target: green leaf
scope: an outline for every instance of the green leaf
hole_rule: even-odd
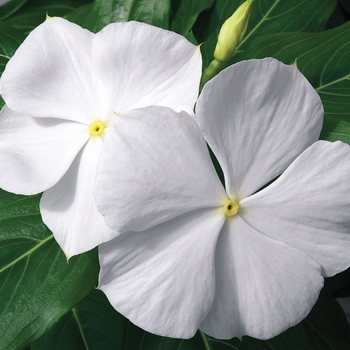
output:
[[[350,349],[350,328],[346,316],[338,302],[328,294],[321,292],[318,302],[304,322],[305,333],[308,339],[308,343],[310,344],[312,349],[325,350],[334,349],[332,350]]]
[[[28,0],[12,0],[7,3],[1,6],[0,7],[0,20],[3,20],[9,17],[25,4]]]
[[[328,30],[337,27],[346,23],[348,19],[346,14],[342,8],[342,6],[338,3],[334,11],[328,21],[325,27],[325,30]]]
[[[288,32],[317,32],[322,30],[333,11],[336,5],[336,0],[256,0],[253,4],[251,15],[248,26],[247,34],[239,47],[237,52],[245,49],[247,45],[255,39],[264,35]],[[204,69],[213,58],[213,53],[216,43],[218,34],[221,26],[227,18],[231,16],[238,7],[244,1],[240,0],[217,0],[213,9],[194,27],[194,33],[199,43],[205,43],[202,47],[202,51],[204,59]]]
[[[18,47],[23,41],[25,37],[22,33],[9,25],[5,23],[0,21],[0,75],[2,74],[8,61],[11,58]],[[5,103],[0,96],[0,107],[1,109]]]
[[[29,11],[27,12],[16,14],[5,21],[11,25],[15,28],[27,34],[40,24],[46,20],[46,14],[50,15],[51,17],[56,16],[63,17],[72,12],[77,8],[70,5],[60,4],[58,5],[54,5],[34,7]]]
[[[350,295],[350,268],[348,268],[348,269],[332,277],[328,278],[325,279],[325,287],[324,287],[327,292],[336,298],[340,298],[349,297]]]
[[[245,59],[270,57],[274,57],[288,64],[292,64],[296,59],[298,69],[303,73],[320,95],[325,110],[324,125],[320,138],[331,141],[340,140],[350,144],[350,43],[349,39],[350,35],[350,21],[345,24],[332,30],[319,33],[314,33],[278,34],[257,39],[251,43],[243,53],[234,56],[231,63]]]
[[[199,15],[202,11],[210,9],[213,5],[215,1],[213,0],[204,0],[200,1],[194,0],[174,0],[172,3],[172,16],[170,28],[171,30],[182,35],[187,36],[197,19]]]
[[[29,197],[11,194],[0,190],[0,325],[0,349],[5,350],[23,348],[41,336],[77,303],[92,291],[97,282],[98,266],[96,250],[73,258],[67,263],[65,256],[48,229],[42,222],[39,210],[39,195]]]
[[[114,310],[110,305],[107,299],[101,291],[96,290],[78,304],[59,321],[56,326],[37,341],[31,345],[31,350],[59,350],[63,349],[68,350],[84,349],[95,350],[106,350],[110,349],[117,350],[122,349],[123,329],[123,317]]]
[[[72,22],[73,22],[87,29],[89,29],[87,23],[88,22],[90,17],[93,10],[94,5],[93,3],[89,3],[81,6],[79,8],[65,16],[65,18]]]
[[[78,14],[74,13],[67,16],[67,19],[74,21],[81,26],[90,30],[90,31],[97,32],[107,25],[114,22],[129,21],[133,20],[150,24],[166,29],[169,28],[170,0],[158,1],[160,0],[96,0],[92,6],[86,5],[79,9],[78,10]]]
[[[83,0],[27,0],[25,4],[19,8],[16,12],[11,14],[11,16],[7,16],[6,23],[7,23],[27,34],[37,26],[45,20],[47,12],[51,16],[58,16],[63,17],[75,10],[80,6],[87,2]]]

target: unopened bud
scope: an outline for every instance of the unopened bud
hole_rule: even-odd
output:
[[[224,63],[228,62],[243,39],[248,27],[248,23],[251,11],[253,0],[247,0],[235,11],[233,15],[226,20],[222,26],[219,33],[217,42],[214,53],[214,58],[219,61]]]

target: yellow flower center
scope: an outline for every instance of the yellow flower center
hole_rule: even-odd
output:
[[[105,125],[103,122],[99,121],[96,121],[91,124],[89,129],[91,136],[100,136],[104,133]]]
[[[228,216],[233,216],[237,213],[239,208],[238,204],[235,200],[229,199],[227,199],[223,205],[222,207],[225,215]]]

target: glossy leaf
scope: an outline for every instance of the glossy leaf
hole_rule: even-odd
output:
[[[31,350],[59,350],[64,349],[68,350],[87,349],[91,350],[106,349],[121,350],[123,345],[123,317],[114,311],[107,299],[101,291],[96,290],[79,303],[60,320],[57,325],[37,341],[31,345]]]
[[[67,16],[67,19],[72,21],[96,33],[109,23],[134,20],[154,25],[165,29],[169,28],[170,0],[165,0],[161,1],[157,0],[95,0],[94,4],[90,5],[86,5],[77,10],[77,13],[74,12]]]
[[[3,20],[9,17],[25,4],[28,0],[12,0],[0,7],[0,20]]]
[[[14,53],[18,47],[23,41],[25,37],[22,33],[11,26],[5,23],[0,21],[0,76],[2,73],[7,63]]]
[[[7,63],[14,53],[20,44],[21,44],[25,37],[22,33],[9,25],[5,23],[0,21],[0,76],[4,70]],[[4,106],[4,102],[0,95],[0,109]]]
[[[320,138],[331,141],[340,140],[350,144],[350,72],[349,68],[350,56],[350,21],[345,24],[332,30],[314,34],[307,33],[287,34],[279,34],[272,36],[257,39],[251,43],[245,52],[239,55],[235,55],[231,63],[245,59],[256,58],[262,58],[272,56],[282,61],[287,64],[291,64],[296,61],[298,69],[304,74],[320,95],[325,111],[324,125]]]
[[[74,7],[76,8],[83,5],[87,3],[91,3],[94,1],[92,0],[24,0],[26,1],[20,0],[14,0],[17,1],[15,2],[20,1],[24,2],[22,6],[19,7],[15,13],[15,15],[18,15],[27,13],[32,11],[39,7],[46,8],[48,8],[52,6],[65,6]],[[13,12],[9,17],[10,17],[14,16]],[[13,3],[13,0],[9,1]]]
[[[60,4],[56,4],[58,5],[41,6],[33,8],[27,12],[16,14],[5,21],[9,24],[15,28],[27,34],[40,24],[46,20],[46,14],[50,15],[51,17],[56,16],[63,17],[75,10],[77,8],[70,5]]]
[[[87,23],[88,21],[92,21],[90,19],[92,11],[93,11],[94,3],[90,3],[83,5],[78,8],[67,15],[64,17],[70,21],[75,23],[85,28],[89,29]]]
[[[331,296],[325,293],[321,293],[317,306],[312,310],[310,314],[304,322],[305,333],[307,337],[307,341],[311,346],[312,349],[322,350],[335,349],[333,350],[344,349],[350,349],[350,331],[346,316],[338,302]]]
[[[186,36],[188,35],[199,15],[202,11],[210,9],[213,5],[215,1],[213,0],[204,0],[200,1],[196,0],[173,0],[172,3],[172,16],[170,28],[173,31]]]
[[[252,40],[265,35],[278,33],[291,32],[317,32],[323,29],[328,19],[332,13],[336,5],[336,0],[258,0],[254,1],[246,35],[241,44],[238,48],[237,52],[243,51]],[[202,51],[204,58],[204,69],[212,59],[213,53],[216,43],[219,30],[224,21],[234,12],[243,1],[241,0],[217,0],[215,5],[207,16],[202,19],[195,28],[194,33],[199,43],[206,43],[202,47]]]
[[[97,283],[98,266],[96,250],[71,259],[68,264],[64,254],[55,241],[52,234],[42,222],[39,210],[39,195],[29,197],[16,195],[0,191],[0,325],[0,349],[4,350],[21,348],[29,344],[47,331],[63,315],[93,290]]]

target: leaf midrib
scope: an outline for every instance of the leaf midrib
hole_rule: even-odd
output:
[[[71,311],[72,311],[73,316],[78,326],[79,331],[85,346],[86,350],[89,350],[89,345],[88,347],[87,341],[84,334],[81,323],[80,322],[77,311],[75,307],[73,307]]]
[[[349,80],[350,78],[350,74],[347,74],[347,75],[343,77],[333,81],[327,84],[322,85],[315,89],[318,92],[323,89],[327,87],[331,86],[335,84],[345,80]]]
[[[20,256],[7,265],[0,269],[0,273],[4,272],[6,270],[14,265],[18,262],[30,255],[38,249],[43,245],[52,239],[53,239],[53,235],[52,234],[46,238],[34,247],[29,250],[25,253]]]
[[[275,0],[275,2],[262,18],[258,23],[250,32],[242,41],[239,46],[243,45],[256,30],[264,23],[270,14],[274,9],[276,6],[280,1],[281,0]]]

